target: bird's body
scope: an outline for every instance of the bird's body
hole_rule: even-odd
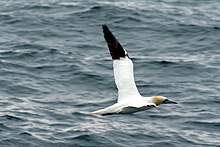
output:
[[[156,106],[155,104],[150,102],[151,100],[151,98],[149,97],[144,97],[141,96],[137,97],[133,97],[129,100],[121,101],[114,104],[110,106],[103,109],[92,112],[94,114],[108,115],[109,114],[125,114],[134,113],[140,111],[146,110]]]
[[[167,99],[166,97],[160,96],[144,97],[140,95],[136,86],[134,78],[133,69],[133,64],[127,53],[111,32],[106,25],[103,25],[103,29],[104,37],[108,45],[109,50],[113,61],[114,79],[118,89],[118,102],[106,108],[99,110],[91,112],[93,114],[107,115],[114,114],[124,114],[133,113],[149,109],[166,102],[167,103],[177,103]]]

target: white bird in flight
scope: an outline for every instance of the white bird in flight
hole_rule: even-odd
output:
[[[114,36],[106,25],[102,26],[104,37],[107,43],[111,56],[113,60],[113,66],[115,83],[116,83],[118,91],[118,98],[117,103],[103,109],[91,112],[91,114],[109,115],[114,114],[128,114],[149,109],[157,106],[161,104],[177,104],[176,102],[172,101],[167,98],[163,96],[157,96],[145,97],[141,96],[136,86],[134,78],[133,69],[133,64],[126,51]]]

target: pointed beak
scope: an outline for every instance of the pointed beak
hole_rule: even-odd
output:
[[[164,104],[177,104],[177,102],[167,99],[164,101]]]

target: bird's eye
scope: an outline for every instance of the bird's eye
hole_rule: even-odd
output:
[[[170,100],[166,99],[162,102],[165,103],[169,101]]]

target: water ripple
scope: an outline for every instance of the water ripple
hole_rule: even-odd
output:
[[[220,94],[219,57],[219,17],[219,2],[212,0],[211,3],[203,0],[199,1],[171,1],[167,0],[155,1],[145,1],[141,0],[135,1],[110,1],[106,0],[98,1],[67,1],[53,0],[29,1],[1,0],[0,5],[0,28],[1,32],[0,41],[0,138],[0,146],[30,146],[37,147],[60,146],[64,147],[75,146],[174,146],[206,146],[215,147],[219,146],[219,99]],[[134,63],[135,80],[140,93],[145,96],[156,95],[164,95],[178,102],[177,106],[163,105],[151,110],[129,115],[97,116],[88,114],[88,112],[106,107],[117,101],[117,90],[114,81],[112,62],[101,29],[101,24],[107,24],[120,42],[128,52]]]

